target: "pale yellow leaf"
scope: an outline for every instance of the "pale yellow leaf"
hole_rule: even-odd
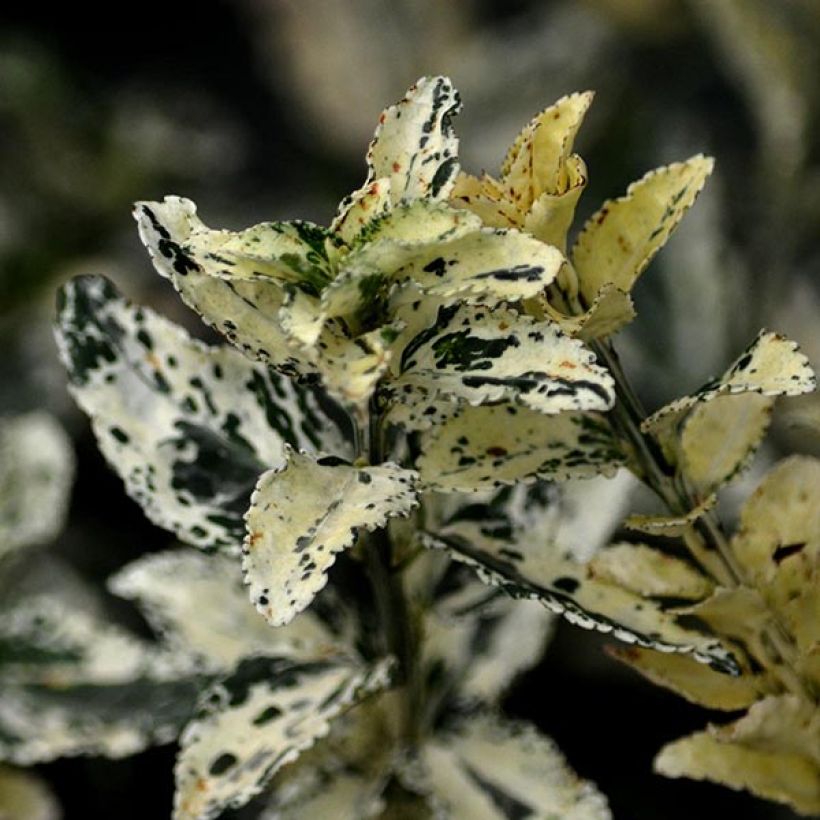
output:
[[[679,444],[681,466],[687,478],[699,495],[711,493],[738,475],[753,457],[769,426],[774,399],[754,393],[737,395],[722,395],[695,406],[682,425]]]
[[[598,578],[616,584],[646,597],[665,597],[698,600],[709,595],[713,588],[712,582],[686,561],[641,544],[620,543],[605,548],[596,555],[589,564],[589,569]]]
[[[820,811],[820,773],[819,768],[801,755],[766,752],[719,740],[707,732],[699,732],[665,746],[654,760],[654,767],[657,772],[669,777],[686,777],[717,782],[738,790],[746,789],[761,797],[789,804],[799,813],[814,816]]]
[[[604,284],[612,283],[628,294],[637,279],[664,244],[694,201],[712,170],[713,160],[697,155],[684,162],[675,163],[652,171],[630,186],[623,197],[609,201],[587,222],[572,251],[572,260],[580,280],[582,294],[590,304]]]
[[[667,688],[690,701],[707,708],[734,711],[747,708],[757,701],[765,686],[758,676],[748,673],[735,676],[720,674],[684,655],[659,652],[635,646],[609,646],[606,652],[635,669],[653,683]]]
[[[652,535],[677,536],[682,534],[716,505],[716,495],[709,495],[691,510],[684,514],[674,515],[651,515],[635,514],[628,517],[625,522],[625,526],[629,529]]]

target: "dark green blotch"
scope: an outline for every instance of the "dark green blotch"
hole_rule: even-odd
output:
[[[230,753],[223,753],[212,762],[208,772],[213,776],[218,776],[223,774],[238,763],[237,757]]]
[[[493,360],[500,358],[508,349],[519,346],[520,342],[513,336],[496,339],[486,339],[470,335],[469,329],[444,335],[433,343],[433,351],[436,361],[436,369],[450,367],[459,372],[493,369]]]

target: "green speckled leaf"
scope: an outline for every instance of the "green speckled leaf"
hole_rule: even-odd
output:
[[[386,291],[389,286],[407,281],[413,281],[421,292],[452,301],[458,298],[490,304],[532,297],[553,281],[564,259],[558,250],[518,231],[500,231],[482,227],[480,220],[469,212],[450,208],[443,204],[421,200],[398,208],[385,218],[373,230],[369,241],[341,260],[339,275],[323,294],[322,301],[328,316],[345,316],[363,308],[373,292]]]
[[[539,477],[558,480],[612,473],[625,459],[614,436],[603,417],[592,414],[562,413],[549,417],[528,408],[507,404],[502,405],[462,408],[458,414],[445,419],[422,438],[422,452],[417,464],[423,485],[444,492],[475,492]]]
[[[434,321],[422,330],[410,325],[396,344],[402,353],[393,364],[397,386],[407,385],[454,397],[473,405],[512,399],[542,413],[552,414],[567,410],[606,410],[614,403],[613,381],[607,371],[594,363],[594,355],[579,342],[566,336],[552,322],[538,322],[509,310],[454,305],[440,308]]]
[[[227,808],[242,806],[262,790],[267,782],[282,766],[293,761],[330,730],[330,721],[368,694],[385,687],[389,680],[389,664],[383,662],[367,668],[342,659],[300,664],[274,657],[260,657],[244,660],[233,674],[204,695],[197,715],[183,733],[176,768],[175,820],[209,820]]]
[[[211,230],[200,222],[192,224],[192,233],[181,247],[178,256],[208,275],[230,280],[256,280],[284,285],[289,283],[297,284],[308,292],[317,293],[329,282],[332,275],[326,246],[331,240],[326,229],[309,222],[296,221],[277,223],[262,223],[237,233],[224,230]],[[138,207],[149,203],[138,203]]]
[[[282,657],[297,658],[317,657],[339,649],[338,639],[313,612],[307,612],[287,626],[272,630],[248,603],[247,590],[242,586],[240,569],[236,561],[218,556],[208,556],[192,550],[177,550],[152,554],[129,564],[110,579],[109,586],[116,595],[136,601],[175,659],[182,665],[182,658],[189,659],[193,667],[211,672],[228,672],[243,658],[268,651]]]
[[[610,282],[626,293],[630,292],[636,280],[667,240],[696,198],[713,168],[713,160],[697,155],[684,162],[675,163],[652,171],[630,186],[623,197],[608,201],[586,224],[572,249],[572,260],[580,281],[581,292],[588,302],[592,301],[602,286]]]
[[[31,545],[47,543],[57,536],[63,526],[74,472],[74,458],[69,439],[55,420],[44,412],[33,412],[25,415],[0,419],[0,557],[14,550]]]
[[[368,177],[362,188],[341,202],[332,230],[343,232],[348,242],[356,236],[359,226],[367,224],[364,215],[379,213],[384,198],[388,197],[392,206],[417,199],[444,200],[448,197],[458,171],[458,142],[450,120],[461,108],[458,94],[447,77],[421,77],[409,90],[405,97],[382,113],[367,155]],[[373,192],[373,183],[378,183],[378,191]],[[375,200],[374,207],[362,207],[363,202],[368,206]]]
[[[60,820],[62,813],[56,800],[44,782],[32,773],[17,770],[3,765],[0,769],[0,816],[5,820]]]
[[[735,674],[738,668],[734,657],[715,639],[683,627],[677,617],[655,602],[613,584],[600,580],[582,564],[563,556],[534,526],[526,530],[512,541],[497,537],[493,532],[468,521],[456,521],[443,527],[432,535],[431,545],[448,548],[454,557],[474,567],[485,582],[499,587],[514,597],[537,600],[576,625],[610,634],[622,641],[664,651],[688,653],[719,671]]]
[[[330,456],[316,458],[290,450],[282,468],[265,472],[257,484],[247,516],[247,535],[243,549],[242,567],[253,603],[272,625],[286,624],[299,612],[306,608],[327,582],[327,574],[338,552],[352,546],[360,529],[372,530],[384,526],[392,516],[405,515],[418,503],[415,488],[417,474],[391,463],[368,467],[355,467],[338,458]]]
[[[199,314],[207,324],[222,334],[245,354],[288,373],[309,376],[316,372],[315,364],[290,339],[281,326],[278,316],[284,297],[283,289],[274,282],[244,281],[228,281],[208,275],[182,248],[192,235],[205,227],[196,214],[196,206],[190,200],[169,195],[161,202],[141,202],[136,205],[133,214],[138,224],[139,234],[159,274],[170,279],[185,303]]]
[[[611,816],[606,799],[590,782],[582,780],[569,768],[563,756],[551,740],[539,734],[528,724],[503,720],[491,714],[480,714],[463,721],[447,734],[436,738],[422,748],[421,757],[432,798],[442,817],[452,820],[512,820],[516,818],[534,817],[567,820],[609,820]]]
[[[243,515],[256,479],[263,470],[282,463],[284,444],[345,452],[339,428],[323,414],[312,392],[295,388],[287,379],[262,366],[253,365],[230,348],[210,348],[190,338],[182,329],[146,309],[132,306],[102,277],[81,277],[66,285],[60,295],[57,333],[61,356],[68,369],[72,391],[80,406],[89,414],[103,454],[125,481],[127,492],[140,503],[151,520],[198,547],[238,550],[244,533]]]

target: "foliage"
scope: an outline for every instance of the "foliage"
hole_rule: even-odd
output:
[[[499,700],[512,677],[537,661],[545,643],[550,611],[623,642],[612,653],[653,680],[706,707],[748,711],[741,719],[668,745],[655,761],[661,773],[718,779],[813,814],[820,810],[817,698],[820,682],[817,624],[820,465],[805,456],[778,465],[747,502],[735,537],[727,538],[715,514],[716,493],[746,468],[768,427],[773,399],[813,391],[815,375],[794,342],[764,330],[719,379],[647,416],[624,375],[609,337],[635,318],[632,287],[691,207],[713,167],[702,155],[652,171],[594,214],[570,244],[568,236],[588,172],[572,146],[593,95],[570,94],[537,116],[517,137],[496,177],[461,172],[452,121],[461,103],[449,79],[424,77],[382,116],[369,150],[365,184],[343,200],[329,228],[301,221],[264,223],[240,232],[209,229],[186,198],[138,203],[133,215],[156,269],[230,346],[209,348],[146,308],[133,306],[103,277],[75,278],[58,296],[57,338],[76,400],[89,415],[102,452],[151,519],[194,547],[142,558],[111,579],[111,590],[141,605],[159,638],[152,643],[54,601],[25,602],[4,615],[2,638],[19,653],[0,658],[7,686],[0,704],[0,754],[20,764],[89,752],[118,756],[180,736],[175,820],[208,819],[267,790],[264,817],[391,816],[410,804],[419,817],[610,817],[604,797],[572,772],[550,740],[500,714]],[[652,489],[667,508],[626,519],[634,538],[605,547],[631,501],[626,469]],[[585,515],[593,499],[598,509],[596,531]]]

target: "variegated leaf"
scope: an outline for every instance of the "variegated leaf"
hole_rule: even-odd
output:
[[[503,229],[522,226],[522,215],[516,202],[509,198],[500,183],[485,173],[480,178],[461,172],[457,176],[451,195],[451,202],[454,207],[471,211],[488,227]]]
[[[191,234],[177,252],[177,259],[184,260],[186,265],[197,267],[200,272],[226,280],[272,282],[280,285],[293,284],[315,295],[331,280],[332,274],[326,246],[334,241],[325,229],[310,222],[299,221],[276,223],[262,223],[237,233],[224,230],[211,230],[198,220],[192,223]],[[157,208],[157,203],[137,203],[137,209],[146,206]]]
[[[31,545],[47,543],[59,533],[64,523],[74,471],[74,457],[69,440],[57,422],[44,412],[33,412],[22,416],[0,419],[0,557],[14,550]]]
[[[429,498],[426,505],[427,525],[431,532],[455,532],[468,541],[474,540],[486,545],[494,542],[499,552],[534,533],[538,534],[540,548],[583,562],[588,561],[607,544],[629,506],[631,497],[638,483],[627,470],[623,469],[610,478],[600,476],[584,480],[571,479],[557,483],[542,481],[503,488],[491,494],[433,497],[438,501],[450,502],[438,511]],[[589,515],[589,509],[596,509],[596,516]]]
[[[172,742],[191,715],[198,696],[208,679],[190,677],[177,680],[140,679],[118,684],[57,687],[5,684],[0,699],[0,758],[22,765],[44,762],[67,756],[92,755],[118,758],[134,754],[152,745]]]
[[[103,454],[124,480],[128,493],[141,504],[150,519],[198,547],[238,550],[244,531],[242,517],[258,474],[268,467],[282,463],[284,444],[346,451],[342,436],[335,422],[327,418],[310,389],[299,389],[263,366],[254,366],[230,348],[210,348],[190,338],[183,330],[145,308],[133,307],[102,277],[80,277],[61,290],[57,330],[60,352],[70,374],[72,391],[79,404],[89,414]]]
[[[442,425],[463,410],[463,406],[448,397],[432,396],[420,389],[408,388],[395,394],[385,390],[385,394],[388,406],[383,418],[383,424],[397,426],[408,432],[426,431]]]
[[[553,281],[565,259],[557,249],[515,230],[501,231],[482,227],[479,219],[469,212],[422,200],[399,207],[378,223],[370,240],[341,260],[338,276],[322,295],[322,304],[327,316],[350,316],[367,309],[375,293],[386,293],[390,287],[411,280],[423,293],[451,301],[459,299],[490,304],[532,297]]]
[[[656,771],[670,777],[686,777],[716,781],[737,789],[747,789],[761,797],[789,804],[799,813],[814,816],[820,813],[820,715],[813,704],[802,702],[794,695],[769,696],[752,706],[746,716],[727,726],[711,726],[706,730],[666,745],[654,761]]]
[[[594,355],[580,343],[566,336],[552,322],[538,322],[509,310],[454,305],[440,308],[434,321],[418,333],[414,327],[405,331],[396,344],[401,350],[400,359],[394,364],[397,386],[407,385],[454,397],[473,405],[512,399],[542,413],[552,414],[567,410],[606,410],[614,403],[613,381],[608,372],[594,363]]]
[[[485,582],[499,587],[514,597],[539,601],[574,624],[612,635],[622,641],[668,652],[692,653],[695,658],[721,672],[737,674],[737,662],[728,650],[713,638],[684,627],[678,617],[651,600],[599,579],[583,565],[564,557],[542,539],[537,531],[527,531],[511,543],[484,533],[480,525],[457,522],[442,528],[432,536],[431,545],[448,548],[454,557],[474,567]]]
[[[97,684],[101,685],[126,683],[151,673],[154,659],[150,646],[117,626],[106,622],[100,617],[67,604],[59,598],[43,596],[28,597],[17,606],[0,612],[0,665],[4,681],[49,686],[54,688]]]
[[[248,605],[247,593],[242,584],[239,567],[235,561],[217,556],[207,556],[191,549],[152,554],[131,563],[109,580],[109,586],[115,594],[137,602],[156,631],[162,635],[165,644],[177,660],[188,659],[193,666],[211,672],[228,672],[244,657],[269,652],[281,657],[294,658],[318,657],[339,650],[338,641],[325,624],[310,611],[287,626],[273,630]]]
[[[708,596],[715,587],[710,579],[703,575],[688,562],[642,544],[619,543],[608,547],[597,554],[589,564],[589,568],[596,578],[621,586],[644,597],[675,598],[690,600],[699,600]]]
[[[608,653],[636,670],[654,684],[667,688],[690,701],[710,709],[733,711],[748,708],[761,697],[766,687],[761,677],[750,673],[745,673],[735,677],[720,674],[684,655],[664,653],[639,647],[607,646]]]
[[[377,694],[334,718],[327,735],[318,743],[300,754],[298,760],[280,770],[271,782],[268,790],[270,797],[259,820],[299,820],[303,818],[348,817],[352,820],[373,816],[383,817],[379,812],[386,807],[382,792],[392,773],[398,709],[397,692],[388,690]],[[328,814],[323,813],[332,794],[339,801]]]
[[[549,417],[528,408],[506,404],[493,406],[463,407],[457,414],[444,419],[422,439],[422,453],[416,464],[425,487],[445,492],[476,492],[535,478],[562,480],[573,477],[589,477],[599,474],[612,474],[625,459],[617,441],[604,418],[590,413],[562,413]]]
[[[707,402],[726,394],[756,393],[765,396],[795,396],[810,392],[816,388],[816,378],[807,358],[800,352],[796,343],[778,334],[763,329],[752,343],[719,379],[709,382],[693,394],[676,400],[657,411],[643,422],[642,430],[655,436],[666,453],[674,459],[677,451],[677,438],[680,425],[690,411],[700,403]]]
[[[157,271],[171,281],[185,303],[200,315],[205,323],[223,335],[246,355],[287,373],[309,378],[316,373],[315,364],[288,335],[280,324],[279,313],[283,305],[284,291],[276,283],[255,281],[228,281],[207,275],[190,257],[184,255],[182,248],[193,232],[201,228],[194,203],[184,198],[169,196],[162,202],[138,203],[133,212],[142,242],[146,247]]]
[[[319,773],[311,791],[281,805],[274,805],[259,816],[259,820],[321,820],[326,817],[335,820],[367,820],[367,818],[383,818],[386,805],[379,792],[381,783],[372,781],[356,773],[347,772],[341,767],[337,772]]]
[[[559,817],[566,820],[608,820],[611,816],[606,799],[590,782],[582,780],[572,771],[553,742],[525,723],[502,720],[491,714],[480,714],[464,721],[445,736],[437,737],[422,748],[421,756],[432,797],[442,816],[451,820],[471,820],[476,817],[491,820],[531,817]]]
[[[359,407],[366,403],[375,390],[378,382],[386,374],[392,354],[389,348],[395,334],[389,325],[351,339],[332,323],[328,323],[317,341],[317,366],[323,385],[329,393],[346,407]]]
[[[176,768],[175,820],[209,820],[227,808],[242,806],[262,790],[270,778],[284,765],[291,762],[327,733],[334,718],[366,695],[388,685],[390,664],[383,662],[367,668],[342,659],[299,664],[276,657],[260,657],[244,660],[233,675],[204,694],[198,714],[183,732]]]
[[[466,587],[450,593],[429,611],[424,623],[423,660],[429,678],[441,683],[454,699],[468,703],[496,703],[515,678],[538,662],[553,631],[554,616],[535,601],[516,601],[498,594],[494,595],[470,573]]]
[[[626,293],[630,292],[636,280],[667,240],[697,196],[713,168],[713,160],[697,155],[684,162],[675,163],[652,171],[630,186],[624,197],[608,201],[586,224],[572,249],[572,260],[579,277],[582,294],[590,304],[602,286],[610,282]]]
[[[742,566],[749,583],[755,587],[794,638],[800,651],[807,654],[820,644],[820,483],[820,459],[803,456],[794,456],[778,464],[750,497],[741,512],[739,528],[731,543],[731,548]]]
[[[0,766],[0,816],[5,820],[60,820],[62,813],[56,799],[43,781],[32,773],[21,771],[5,766]]]
[[[268,471],[259,479],[246,519],[248,532],[243,549],[242,567],[253,603],[272,625],[284,625],[306,607],[327,582],[327,573],[338,553],[353,544],[359,530],[381,528],[392,516],[405,515],[418,503],[415,488],[417,474],[391,463],[368,467],[356,467],[338,458],[329,456],[316,459],[290,450],[286,462],[281,469]]]
[[[458,93],[448,78],[440,76],[421,77],[408,91],[405,97],[382,113],[367,155],[368,175],[365,187],[375,180],[387,178],[392,205],[421,198],[437,200],[448,197],[458,170],[458,142],[450,120],[460,111],[460,101]],[[343,219],[348,203],[343,201],[337,222]]]

